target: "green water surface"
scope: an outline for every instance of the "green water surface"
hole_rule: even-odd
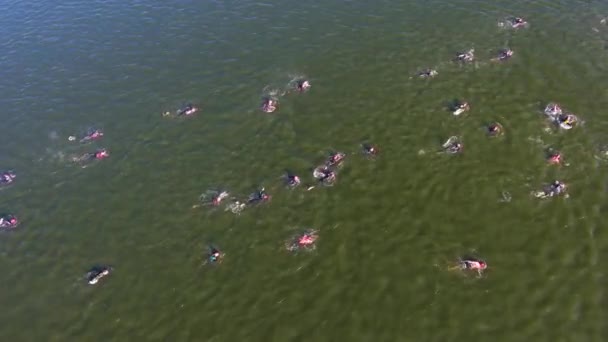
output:
[[[608,15],[607,2],[570,0],[534,1],[411,0],[407,1],[187,1],[12,1],[0,3],[0,115],[4,129],[0,139],[0,168],[16,170],[18,181],[0,192],[0,209],[21,217],[20,229],[0,234],[1,341],[607,341],[605,268],[608,237],[603,231],[608,177],[597,148],[605,144],[608,127],[608,26],[600,21]],[[242,197],[263,185],[273,197],[271,202],[236,215],[219,209],[192,208],[205,190],[221,186]],[[333,149],[350,153],[333,188],[285,189],[280,177],[289,168],[311,183],[311,172]],[[259,111],[260,98],[301,75],[312,81],[309,93],[282,95],[278,112],[269,116]],[[552,100],[577,114],[585,122],[571,131],[553,130],[539,111]],[[295,254],[284,251],[284,241],[307,228],[318,229],[320,237],[316,251]],[[468,253],[484,258],[490,266],[483,278],[448,270],[449,266]],[[570,198],[534,199],[529,193],[557,178],[568,184]],[[109,148],[111,158],[82,169],[70,161],[73,156],[99,147]],[[165,119],[159,114],[186,101],[201,104],[202,112],[189,119]],[[111,264],[115,272],[96,286],[88,286],[82,276],[96,263]],[[66,139],[93,126],[105,131],[103,140],[83,146]],[[445,138],[460,135],[466,148],[461,156],[436,153]],[[202,266],[208,243],[217,244],[227,255],[222,265]],[[528,19],[531,27],[517,31],[498,28],[497,23],[512,14]],[[455,118],[444,107],[453,98],[468,99],[473,109]],[[477,63],[463,66],[450,62],[456,51],[475,48]],[[543,158],[548,146],[562,150],[567,166],[549,166]],[[377,143],[382,153],[373,161],[358,154],[362,142]],[[483,126],[499,120],[507,134],[493,140],[484,135]],[[515,50],[513,59],[503,64],[488,62],[504,46]],[[440,74],[430,81],[411,78],[418,70],[434,66]],[[502,201],[504,191],[512,201]]]

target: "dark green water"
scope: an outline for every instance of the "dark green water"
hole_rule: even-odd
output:
[[[1,341],[605,341],[608,337],[605,267],[608,237],[603,231],[607,189],[606,165],[597,158],[597,147],[608,142],[607,26],[599,21],[608,15],[608,5],[601,1],[274,1],[65,1],[61,3],[33,1],[6,1],[0,4],[0,114],[4,129],[0,141],[0,168],[17,170],[17,183],[1,191],[0,209],[16,213],[24,222],[18,231],[0,233]],[[311,191],[285,189],[279,178],[286,167],[311,182],[311,168],[322,162],[331,148],[355,153],[364,140],[376,143],[383,153],[373,162],[353,153],[340,171],[337,186]],[[274,197],[268,205],[247,209],[239,216],[220,210],[192,209],[202,191],[220,186],[242,195],[264,185]],[[265,88],[282,88],[296,75],[306,75],[314,85],[308,94],[282,96],[279,112],[270,116],[257,110]],[[548,101],[556,101],[579,115],[586,123],[570,131],[549,131],[539,108]],[[317,250],[294,255],[283,250],[284,241],[309,226],[320,230]],[[482,256],[491,266],[482,279],[447,270],[448,266],[467,252]],[[568,182],[570,198],[532,199],[529,192],[556,178]],[[70,156],[106,146],[112,157],[83,169],[70,163]],[[189,120],[170,120],[159,115],[185,101],[202,104],[203,112]],[[105,136],[99,143],[79,147],[66,138],[91,126],[104,128]],[[97,286],[88,286],[82,275],[95,263],[112,264],[116,271]],[[466,152],[458,157],[434,153],[450,135],[462,135]],[[228,255],[219,267],[201,267],[207,243],[216,243]],[[458,96],[471,101],[472,111],[455,118],[444,110],[443,103]],[[510,14],[526,17],[532,26],[518,32],[497,28],[497,22]],[[475,48],[479,63],[462,67],[449,62],[455,51]],[[569,166],[548,166],[543,159],[544,147],[561,149]],[[494,140],[484,136],[483,125],[496,119],[504,125],[507,135]],[[487,62],[496,49],[508,46],[516,52],[512,61],[499,65]],[[440,76],[430,81],[409,79],[418,69],[436,66]],[[513,195],[510,203],[500,202],[503,190]]]

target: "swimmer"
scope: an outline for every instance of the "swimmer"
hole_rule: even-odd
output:
[[[286,244],[286,249],[290,251],[294,251],[306,249],[310,250],[315,248],[316,240],[317,242],[318,236],[317,231],[313,230],[310,230],[296,237],[292,240]]]
[[[213,196],[211,200],[211,204],[214,206],[219,206],[223,200],[229,196],[229,193],[226,191],[220,191],[222,192],[218,192]]]
[[[245,209],[246,204],[239,201],[235,201],[234,203],[228,204],[225,210],[226,211],[230,211],[233,213],[238,215],[239,214]]]
[[[223,260],[224,254],[218,249],[214,247],[209,247],[209,250],[207,254],[207,262],[212,264],[219,263]]]
[[[461,153],[463,149],[463,145],[460,141],[460,139],[456,136],[452,136],[441,146],[443,147],[445,152],[451,154],[456,154]]]
[[[17,227],[19,223],[19,221],[16,216],[10,214],[7,214],[0,216],[0,228],[3,229],[13,229]]]
[[[372,157],[377,155],[378,154],[378,150],[374,145],[368,144],[362,144],[362,148],[364,155]]]
[[[417,74],[419,78],[426,79],[432,78],[438,75],[438,72],[434,69],[429,69],[431,68],[420,71],[418,74]]]
[[[548,185],[542,190],[533,192],[533,195],[538,198],[544,198],[557,196],[566,193],[566,184],[565,184],[557,180],[552,183]]]
[[[454,116],[458,116],[461,114],[470,110],[470,106],[469,106],[468,102],[460,101],[461,100],[456,100],[452,103],[451,108],[450,108]]]
[[[303,92],[308,91],[311,87],[310,81],[302,79],[300,80],[298,80],[296,84],[296,89],[301,92]]]
[[[10,184],[15,180],[16,176],[12,171],[5,171],[1,173],[0,174],[0,186],[2,185],[6,185]]]
[[[229,192],[224,190],[209,190],[199,196],[199,199],[203,206],[204,205],[214,206],[216,207],[220,205],[223,201],[225,199],[229,197]],[[193,208],[199,207],[198,205],[194,205]]]
[[[189,116],[197,112],[199,110],[193,104],[189,103],[187,103],[187,104],[177,110],[176,113],[177,116],[183,116],[181,115]]]
[[[326,162],[327,167],[328,166],[340,165],[346,156],[346,154],[341,152],[336,152],[331,154]]]
[[[545,107],[544,112],[545,114],[550,117],[556,117],[562,114],[562,110],[560,106],[558,104],[554,103],[550,103]]]
[[[101,130],[97,129],[90,129],[85,135],[84,137],[80,139],[80,143],[83,143],[95,140],[102,138],[104,134]]]
[[[278,101],[270,98],[265,98],[263,101],[261,108],[261,110],[265,112],[266,113],[271,113],[275,111],[278,104]]]
[[[502,135],[503,131],[503,128],[501,124],[497,122],[496,122],[489,124],[487,127],[487,134],[491,137],[496,137]]]
[[[492,59],[492,61],[505,61],[509,59],[513,56],[514,53],[513,50],[509,49],[503,49],[499,51],[497,57]]]
[[[472,258],[466,258],[461,260],[460,259],[458,267],[462,270],[473,270],[477,272],[479,276],[482,276],[483,271],[487,269],[487,264],[483,261],[478,259]]]
[[[82,155],[79,157],[75,157],[72,161],[79,162],[86,162],[94,160],[101,160],[106,158],[109,157],[109,152],[105,149],[100,149],[96,151],[91,153],[86,153]]]
[[[519,17],[510,17],[506,19],[508,20],[507,21],[512,28],[521,28],[527,26],[528,24],[523,18]]]
[[[553,150],[549,150],[547,154],[547,162],[550,164],[554,165],[558,165],[562,163],[562,156],[560,152],[558,151]]]
[[[313,177],[319,181],[319,182],[324,184],[326,185],[330,185],[334,183],[336,179],[336,175],[334,171],[332,171],[329,167],[325,165],[321,165],[314,169],[313,173]]]
[[[287,186],[291,188],[294,188],[300,185],[302,183],[301,182],[300,178],[296,175],[291,173],[292,172],[287,171],[285,177],[285,181]]]
[[[556,122],[561,128],[568,130],[576,126],[578,119],[574,114],[562,114],[557,117]]]
[[[253,193],[249,196],[248,203],[252,204],[255,203],[261,203],[269,201],[271,198],[271,196],[267,194],[264,188],[261,188]]]
[[[86,275],[88,283],[91,285],[93,285],[97,284],[99,280],[108,275],[109,275],[112,270],[112,267],[106,266],[95,266]]]
[[[463,62],[465,63],[469,63],[474,61],[474,49],[471,49],[465,52],[460,52],[456,54],[455,61]]]
[[[191,103],[187,103],[175,111],[175,116],[188,116],[192,115],[198,111],[199,109],[192,104]],[[167,111],[163,113],[163,116],[171,116],[173,112]]]

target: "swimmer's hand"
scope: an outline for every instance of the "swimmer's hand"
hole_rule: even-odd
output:
[[[68,139],[70,141],[75,141],[76,139],[76,137],[74,136],[69,136]]]

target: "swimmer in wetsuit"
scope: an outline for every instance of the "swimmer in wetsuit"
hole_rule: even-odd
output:
[[[96,160],[102,160],[108,157],[109,157],[109,152],[105,149],[98,149],[97,151],[89,153],[86,153],[79,157],[74,158],[75,163],[76,162],[86,162]]]
[[[495,137],[501,135],[503,132],[503,128],[501,124],[499,123],[495,122],[490,124],[487,126],[487,134],[492,137]]]
[[[507,19],[508,23],[514,28],[519,28],[527,26],[528,23],[523,18],[519,17],[511,17]]]
[[[474,56],[474,49],[470,49],[470,50],[464,52],[460,52],[456,54],[455,60],[460,62],[467,63],[473,62],[475,57]]]
[[[91,141],[99,139],[103,137],[104,133],[99,129],[90,129],[85,135],[84,137],[80,139],[81,144],[82,143]]]
[[[278,101],[270,98],[264,98],[261,108],[265,113],[271,113],[273,112],[277,109]]]
[[[558,104],[554,103],[550,103],[545,107],[544,112],[547,116],[554,117],[561,115],[563,111],[562,110],[562,109]]]
[[[446,153],[453,154],[461,153],[463,149],[463,145],[460,141],[460,139],[456,136],[451,136],[442,146],[443,148]]]
[[[12,171],[7,171],[0,173],[0,185],[6,185],[10,184],[15,180],[16,176]]]
[[[453,115],[458,116],[463,113],[470,110],[470,107],[467,101],[456,100],[452,103],[451,108]]]
[[[378,154],[378,150],[374,145],[368,144],[363,144],[362,147],[363,153],[368,156],[375,156]]]
[[[301,92],[303,92],[308,91],[311,87],[311,85],[309,81],[304,79],[300,79],[302,80],[298,80],[296,84],[296,89]]]
[[[207,262],[212,263],[219,263],[222,261],[224,254],[218,249],[214,247],[209,247],[209,250],[207,256]]]
[[[418,77],[424,79],[432,78],[438,75],[438,72],[434,69],[426,69],[419,72],[418,73]]]
[[[509,49],[503,49],[499,51],[497,57],[491,60],[496,61],[505,61],[509,59],[513,56],[514,53],[513,50]]]
[[[562,156],[560,152],[555,150],[549,150],[547,153],[547,162],[550,164],[557,165],[562,163]]]
[[[262,189],[256,191],[249,196],[248,203],[250,204],[266,202],[270,200],[271,196],[267,194],[264,188],[260,188]]]
[[[341,152],[336,152],[331,154],[326,162],[326,165],[331,167],[332,166],[340,164],[345,158],[346,156],[346,154]]]
[[[290,173],[292,172],[287,171],[285,177],[285,181],[287,186],[291,188],[293,188],[298,186],[301,184],[301,180],[300,179],[297,175]]]
[[[313,230],[309,230],[302,234],[297,236],[291,240],[286,244],[286,249],[290,251],[295,251],[305,249],[314,249],[318,236],[317,231]]]
[[[570,129],[576,126],[578,119],[574,114],[562,114],[557,117],[556,121],[559,125],[561,127],[564,129]]]
[[[16,216],[10,214],[7,214],[0,216],[0,228],[5,229],[12,229],[17,227],[19,223],[19,221]]]
[[[334,171],[331,170],[328,166],[324,165],[317,167],[313,172],[313,177],[319,181],[319,182],[324,184],[326,185],[330,185],[334,183],[336,179],[336,175]]]
[[[544,189],[540,191],[537,191],[533,192],[533,195],[538,198],[544,199],[545,198],[552,197],[564,194],[566,193],[566,184],[563,183],[557,180],[544,187]]]
[[[460,268],[463,270],[473,270],[477,272],[479,276],[481,276],[483,271],[487,269],[487,265],[484,261],[476,259],[470,258],[466,258],[462,260],[461,260],[459,264]]]
[[[193,114],[198,111],[198,107],[197,109],[193,104],[189,103],[187,103],[187,104],[177,110],[176,113],[177,116],[181,116],[183,115],[188,116]]]
[[[108,275],[109,275],[112,270],[112,267],[106,266],[95,266],[88,272],[86,276],[87,280],[90,285],[94,285],[98,283],[102,278]]]

